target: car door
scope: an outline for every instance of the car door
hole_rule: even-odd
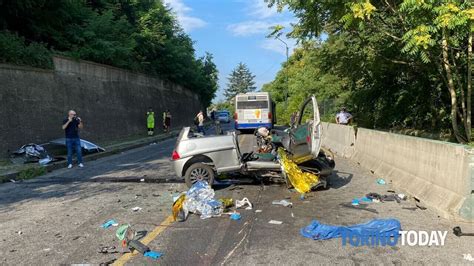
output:
[[[300,109],[296,124],[290,131],[290,153],[292,154],[292,158],[295,162],[300,163],[317,157],[321,147],[321,124],[319,111],[316,98],[314,95],[304,101]]]

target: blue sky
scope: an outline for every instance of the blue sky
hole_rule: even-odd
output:
[[[181,25],[194,41],[197,55],[201,56],[207,51],[214,55],[214,59],[219,71],[219,80],[220,88],[214,101],[223,100],[223,92],[227,84],[227,78],[232,69],[240,62],[246,63],[256,78],[255,78],[257,89],[260,89],[262,85],[273,80],[282,63],[286,60],[284,44],[277,40],[264,37],[270,32],[269,27],[277,24],[284,25],[289,29],[289,24],[296,21],[294,17],[289,11],[278,13],[275,8],[270,9],[263,0],[165,0],[164,2],[173,9]],[[290,47],[290,54],[295,44],[294,40],[285,40]]]

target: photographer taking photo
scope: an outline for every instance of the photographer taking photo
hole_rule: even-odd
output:
[[[84,167],[82,160],[81,147],[79,135],[79,129],[83,129],[83,124],[81,118],[77,116],[76,112],[73,110],[69,110],[67,118],[63,120],[62,128],[65,132],[67,152],[67,160],[69,169],[73,167],[72,163],[72,159],[73,151],[74,149],[76,151],[77,161],[79,167]]]

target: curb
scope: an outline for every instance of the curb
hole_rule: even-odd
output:
[[[159,142],[176,137],[180,130],[175,130],[165,135],[159,135],[154,137],[146,138],[142,141],[138,141],[129,145],[124,144],[122,147],[113,148],[109,148],[103,152],[95,153],[83,156],[83,162],[93,161],[102,158],[117,154],[122,152],[141,147],[148,145],[154,142]],[[64,168],[67,166],[67,162],[64,160],[43,166],[48,173],[58,169]],[[16,171],[5,174],[0,174],[0,184],[8,182],[12,179],[15,181],[21,171]],[[38,164],[32,164],[32,168],[39,168]],[[119,144],[116,145],[119,146]]]

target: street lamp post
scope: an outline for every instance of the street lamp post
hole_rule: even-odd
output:
[[[276,39],[280,41],[285,45],[286,51],[286,69],[285,73],[286,77],[286,84],[285,101],[285,106],[289,105],[288,104],[289,85],[289,81],[288,83],[289,77],[288,69],[289,55],[289,49],[288,44],[284,41],[278,36],[275,36]]]

